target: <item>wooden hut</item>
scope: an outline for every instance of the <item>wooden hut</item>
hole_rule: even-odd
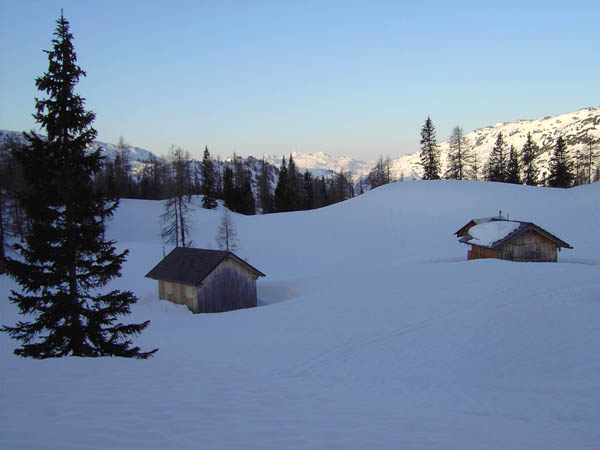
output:
[[[480,219],[473,219],[454,233],[459,238],[459,242],[472,246],[468,252],[468,259],[494,258],[512,261],[533,262],[556,262],[561,248],[573,249],[570,245],[549,232],[530,222],[506,220],[500,216]]]
[[[173,250],[148,273],[147,277],[158,281],[159,298],[179,304],[185,304],[193,313],[206,313],[223,312],[238,309],[256,307],[257,303],[256,281],[258,277],[264,277],[264,274],[231,252],[178,247]]]

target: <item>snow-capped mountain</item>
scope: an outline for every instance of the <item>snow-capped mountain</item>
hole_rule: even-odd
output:
[[[149,151],[144,149],[126,144],[125,149],[132,168],[134,170],[138,168],[143,163],[149,161],[151,157],[159,158]],[[95,141],[89,151],[95,151],[96,149],[100,149],[102,155],[108,160],[114,160],[120,152],[116,144],[105,143],[99,141]],[[0,130],[0,144],[10,140],[21,143],[25,143],[25,140],[21,132],[4,130]]]
[[[554,116],[550,116],[535,120],[521,120],[509,123],[501,122],[488,127],[475,130],[465,135],[469,142],[474,153],[476,153],[481,166],[486,163],[499,133],[502,132],[508,149],[512,144],[520,152],[529,132],[541,151],[538,161],[538,166],[542,174],[548,171],[548,162],[558,137],[562,136],[565,140],[572,157],[576,151],[587,149],[589,141],[597,148],[600,143],[600,107],[590,107],[573,112]],[[415,152],[393,160],[393,168],[397,176],[401,173],[419,179],[423,173],[420,164],[419,151]],[[443,172],[446,169],[449,141],[442,141],[440,146]]]
[[[323,152],[309,153],[292,152],[291,154],[297,167],[301,169],[307,169],[315,176],[327,175],[328,173],[341,171],[346,172],[350,171],[355,176],[366,176],[374,165],[374,161],[363,161],[344,156],[340,157],[335,157]],[[263,158],[269,163],[275,166],[280,167],[282,160],[282,156],[272,155],[263,155]],[[290,155],[284,155],[287,163]]]

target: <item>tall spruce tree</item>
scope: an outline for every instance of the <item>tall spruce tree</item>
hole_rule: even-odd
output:
[[[423,179],[426,180],[435,180],[440,179],[441,164],[440,161],[440,152],[437,144],[435,128],[429,116],[428,117],[421,131],[421,147],[420,160],[424,170]]]
[[[267,163],[263,157],[261,160],[261,169],[259,177],[258,190],[258,198],[263,215],[264,214],[273,212],[273,196],[271,193],[271,185],[270,180],[269,167]]]
[[[278,181],[275,190],[275,208],[277,212],[283,212],[290,211],[289,200],[289,188],[288,171],[286,163],[285,157],[284,155],[279,171]]]
[[[203,199],[202,204],[204,209],[215,209],[217,205],[216,178],[214,163],[209,152],[208,147],[205,147],[202,163],[202,189]]]
[[[521,151],[521,160],[523,171],[523,181],[526,185],[535,186],[539,183],[539,171],[536,164],[536,160],[539,154],[539,149],[535,142],[534,142],[530,133],[528,133],[527,139]]]
[[[301,186],[300,175],[296,167],[292,154],[290,154],[288,161],[287,173],[288,187],[287,191],[288,197],[288,211],[296,211],[301,209],[301,201],[302,195],[301,190],[302,190]]]
[[[311,172],[306,168],[303,178],[303,206],[302,204],[304,210],[309,210],[314,208],[314,191],[313,180]]]
[[[518,150],[511,144],[509,155],[508,164],[507,162],[506,181],[508,183],[517,184],[521,184],[520,168],[520,164]]]
[[[74,92],[75,85],[85,73],[77,64],[68,22],[61,13],[54,36],[52,50],[48,51],[49,71],[35,80],[37,89],[49,96],[45,99],[36,99],[36,120],[47,132],[47,140],[33,132],[24,134],[29,144],[15,154],[22,166],[27,188],[20,192],[18,198],[29,219],[24,244],[13,246],[20,255],[18,259],[6,258],[6,272],[22,287],[21,292],[13,291],[10,299],[28,319],[12,327],[4,326],[2,330],[24,344],[13,352],[19,356],[38,358],[69,356],[115,356],[147,358],[158,349],[142,353],[138,347],[132,347],[131,336],[139,333],[148,326],[149,321],[138,324],[124,324],[117,322],[117,317],[128,314],[136,298],[130,291],[99,293],[109,281],[119,276],[128,251],[116,253],[115,242],[104,240],[105,218],[113,214],[118,203],[92,187],[92,176],[100,170],[102,159],[99,151],[85,153],[97,134],[91,125],[95,114],[84,110],[84,99]]]
[[[490,154],[488,165],[488,172],[487,177],[488,181],[505,182],[507,178],[507,158],[504,138],[502,132],[500,132],[497,137],[495,144]]]
[[[574,178],[573,169],[573,162],[569,155],[566,143],[562,137],[558,137],[553,153],[549,163],[550,169],[550,173],[548,179],[548,186],[566,188],[571,186]]]

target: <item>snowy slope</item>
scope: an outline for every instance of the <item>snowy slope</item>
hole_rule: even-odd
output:
[[[158,222],[161,202],[124,200],[110,227],[110,234],[131,252],[122,277],[111,287],[133,289],[140,299],[132,320],[152,319],[151,327],[135,341],[145,349],[161,347],[155,358],[146,362],[104,358],[24,361],[11,355],[14,343],[0,334],[0,448],[67,448],[336,449],[395,448],[408,449],[593,449],[600,440],[600,256],[600,183],[566,190],[471,182],[416,182],[386,185],[351,200],[313,211],[257,216],[234,215],[241,243],[240,255],[268,275],[257,284],[262,307],[214,315],[191,315],[185,308],[157,300],[155,282],[142,277],[162,256]],[[560,254],[558,264],[513,263],[493,260],[465,261],[467,249],[451,234],[472,218],[494,215],[500,209],[515,219],[534,221],[575,247]],[[200,247],[211,244],[221,212],[196,209],[193,239]],[[1,323],[13,323],[18,317],[11,304],[1,302]],[[0,277],[0,295],[5,299],[13,283]]]
[[[548,162],[558,137],[562,136],[566,141],[569,150],[573,156],[576,150],[583,150],[587,148],[588,140],[592,141],[597,150],[600,146],[600,107],[590,107],[570,113],[533,120],[524,120],[508,123],[501,122],[493,126],[475,130],[466,134],[473,151],[478,156],[481,167],[487,161],[499,133],[502,132],[508,149],[512,144],[520,152],[530,132],[542,152],[538,164],[542,174],[548,171]],[[419,151],[413,153],[394,160],[393,168],[397,174],[402,173],[418,178],[422,177],[422,168],[420,164]],[[445,172],[449,147],[449,141],[440,142],[443,172]],[[444,138],[438,135],[438,141]]]

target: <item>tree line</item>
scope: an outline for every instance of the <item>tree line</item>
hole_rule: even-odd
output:
[[[521,149],[508,145],[502,132],[498,133],[494,146],[491,151],[488,160],[483,164],[471,147],[460,126],[454,128],[450,137],[447,170],[442,175],[441,153],[437,142],[435,128],[429,116],[421,129],[421,142],[420,163],[424,171],[423,179],[428,180],[442,179],[473,180],[483,179],[483,180],[535,186],[545,186],[566,188],[600,180],[600,165],[595,163],[598,157],[590,138],[585,151],[578,150],[572,156],[563,137],[557,137],[549,163],[549,172],[541,175],[537,160],[542,153],[529,132],[525,143]]]

